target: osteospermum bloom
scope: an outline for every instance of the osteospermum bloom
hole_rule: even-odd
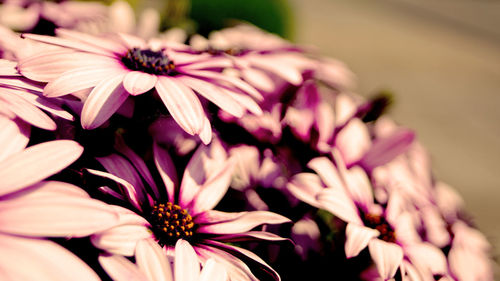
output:
[[[268,232],[253,230],[254,228],[264,224],[278,224],[288,222],[287,218],[271,212],[261,211],[231,213],[212,210],[226,193],[231,179],[233,161],[226,158],[226,152],[218,141],[214,141],[210,146],[200,146],[194,154],[186,167],[181,183],[177,184],[177,175],[173,163],[166,150],[155,144],[153,151],[154,162],[164,183],[156,183],[142,160],[119,139],[116,149],[127,158],[115,154],[97,159],[111,173],[106,173],[95,170],[88,170],[93,174],[109,178],[120,184],[120,190],[103,187],[104,192],[127,203],[129,209],[116,206],[122,216],[120,225],[95,235],[92,239],[95,246],[116,254],[133,255],[138,240],[145,238],[152,238],[162,246],[167,254],[172,252],[176,243],[179,239],[187,240],[194,248],[202,264],[211,257],[225,267],[231,279],[248,280],[257,280],[245,262],[249,262],[259,267],[276,279],[280,279],[277,273],[256,255],[245,249],[226,243],[231,242],[268,240],[277,241],[285,239]]]
[[[264,31],[254,26],[244,24],[210,33],[208,40],[199,35],[193,36],[190,42],[194,49],[220,57],[221,56],[229,58],[232,62],[232,67],[240,77],[258,89],[267,92],[275,91],[276,85],[276,77],[295,85],[299,85],[303,82],[302,73],[303,71],[312,67],[311,60],[304,55],[301,49],[276,35]]]
[[[18,118],[32,125],[43,129],[52,130],[56,130],[56,125],[54,121],[41,110],[49,112],[53,115],[69,120],[74,120],[73,116],[61,108],[61,103],[56,100],[50,100],[42,96],[43,86],[38,83],[29,80],[21,76],[15,69],[16,62],[0,59],[0,114],[5,116],[11,119]]]
[[[35,80],[49,82],[44,90],[44,96],[57,97],[84,90],[91,91],[85,99],[81,115],[82,128],[91,129],[98,127],[110,118],[130,95],[134,96],[142,94],[154,88],[175,121],[190,135],[199,135],[203,142],[208,143],[211,138],[211,126],[200,101],[196,95],[195,91],[227,112],[235,116],[242,116],[246,109],[260,115],[261,109],[252,98],[261,99],[261,94],[248,84],[237,78],[222,74],[220,70],[229,64],[226,58],[214,58],[208,54],[189,54],[176,52],[168,43],[153,39],[148,43],[137,37],[121,34],[112,39],[99,37],[72,31],[59,29],[57,33],[61,37],[55,37],[27,34],[23,37],[50,44],[63,47],[58,50],[41,53],[21,61],[18,66],[22,74]],[[176,48],[188,47],[175,44]]]
[[[73,162],[81,155],[83,148],[72,140],[59,140],[38,144],[25,148],[27,137],[20,131],[16,129],[15,122],[0,117],[0,126],[0,189],[0,270],[3,280],[100,280],[90,267],[72,253],[56,243],[44,238],[49,237],[83,237],[102,230],[117,222],[118,218],[113,209],[102,202],[92,199],[81,189],[68,183],[53,181],[44,181],[45,178],[58,172]]]
[[[173,259],[173,267],[160,246],[153,239],[143,239],[138,242],[135,253],[136,264],[134,264],[124,257],[120,255],[108,255],[102,254],[99,258],[100,263],[112,278],[117,281],[127,281],[132,279],[136,280],[159,281],[226,281],[228,277],[225,268],[213,259],[209,259],[205,262],[201,271],[199,261],[196,253],[192,246],[184,240],[180,239],[176,242]]]
[[[366,173],[358,166],[347,170],[338,155],[336,161],[337,167],[326,157],[316,158],[310,161],[308,166],[318,174],[306,173],[301,173],[294,176],[288,185],[289,190],[301,200],[319,208],[325,209],[347,223],[345,250],[347,258],[355,257],[367,246],[376,265],[380,276],[386,279],[392,278],[403,261],[403,249],[396,243],[396,236],[395,221],[399,218],[395,212],[398,209],[388,207],[386,213],[374,200],[370,183]]]

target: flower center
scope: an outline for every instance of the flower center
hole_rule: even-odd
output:
[[[158,240],[160,245],[174,245],[177,240],[182,238],[187,240],[193,236],[194,223],[192,218],[186,210],[175,204],[168,202],[165,204],[162,203],[154,205],[151,211],[151,216],[150,223],[151,223],[153,232]]]
[[[129,50],[121,59],[122,63],[130,70],[140,71],[152,74],[163,75],[171,75],[175,73],[175,65],[173,61],[168,58],[162,51],[153,51],[149,49],[144,49],[134,48]]]
[[[378,238],[387,242],[393,242],[393,244],[396,240],[395,232],[386,220],[385,218],[379,215],[368,214],[364,214],[364,222],[367,227],[378,230],[380,234]]]

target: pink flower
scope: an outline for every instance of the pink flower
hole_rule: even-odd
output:
[[[307,165],[318,174],[304,173],[295,175],[288,185],[289,190],[300,199],[312,205],[326,210],[333,214],[347,223],[345,250],[347,258],[355,257],[368,245],[370,254],[376,265],[380,276],[386,279],[392,278],[396,273],[403,260],[403,249],[396,243],[396,220],[400,218],[394,213],[396,209],[389,205],[385,214],[381,206],[374,202],[370,181],[364,171],[357,166],[347,170],[337,155],[337,168],[331,161],[324,157],[312,159]]]
[[[163,181],[164,189],[154,181],[144,162],[119,139],[116,148],[124,157],[115,154],[97,159],[111,174],[89,169],[92,174],[109,178],[120,184],[120,190],[102,187],[103,191],[116,198],[122,200],[129,205],[130,210],[117,207],[121,215],[121,224],[94,236],[92,240],[95,246],[116,254],[133,255],[138,240],[145,238],[152,238],[162,246],[167,254],[172,252],[177,241],[183,239],[191,243],[202,264],[212,258],[225,267],[231,279],[239,277],[253,281],[255,277],[243,261],[248,261],[263,269],[275,279],[279,279],[277,273],[251,251],[225,243],[250,240],[262,240],[277,241],[285,239],[268,232],[251,230],[262,224],[278,224],[290,221],[281,215],[265,211],[230,213],[212,210],[226,193],[231,179],[234,162],[226,157],[226,152],[216,140],[209,146],[199,146],[186,167],[181,183],[177,184],[177,175],[172,160],[166,150],[155,144],[153,148],[154,162]]]
[[[13,128],[14,122],[2,123],[0,138],[1,149],[0,154],[0,216],[0,269],[3,279],[12,280],[99,280],[98,276],[82,261],[70,252],[54,242],[45,239],[45,237],[83,237],[102,230],[116,223],[118,218],[114,211],[104,203],[90,198],[82,189],[67,183],[54,181],[42,181],[47,177],[57,173],[77,159],[84,149],[74,141],[66,140],[53,141],[34,145],[24,149],[26,142],[18,142],[25,137]]]
[[[48,130],[55,130],[56,126],[55,122],[41,110],[44,110],[56,116],[69,120],[74,120],[73,116],[61,108],[61,103],[56,100],[50,100],[42,96],[43,86],[27,79],[21,76],[15,69],[16,62],[4,60],[0,60],[0,114],[10,119],[17,118],[37,127]]]
[[[232,68],[236,71],[236,75],[240,77],[258,89],[265,92],[271,92],[275,90],[276,86],[276,80],[280,81],[283,80],[294,85],[299,85],[303,82],[302,72],[311,67],[311,60],[305,56],[299,48],[276,35],[264,31],[254,26],[241,24],[235,27],[225,29],[211,33],[208,40],[198,35],[193,36],[191,43],[194,49],[204,52],[210,53],[216,56],[223,56],[229,58],[233,63]]]
[[[239,79],[220,73],[220,69],[229,66],[226,58],[212,58],[209,54],[192,55],[175,51],[173,47],[157,40],[152,40],[148,43],[139,38],[122,34],[112,39],[94,36],[72,31],[59,29],[57,33],[61,37],[53,37],[30,34],[25,34],[24,37],[49,44],[64,47],[56,51],[45,52],[21,61],[18,66],[22,74],[35,80],[49,82],[44,90],[44,96],[57,97],[83,90],[90,90],[82,110],[81,117],[82,126],[86,129],[92,129],[98,127],[110,118],[128,97],[142,94],[154,88],[156,93],[163,102],[174,120],[190,135],[199,135],[204,143],[210,142],[212,132],[210,122],[205,114],[201,103],[193,91],[195,91],[227,112],[235,116],[242,116],[247,109],[259,115],[260,109],[252,98],[261,99],[261,95],[251,86]],[[177,44],[177,47],[186,48]]]
[[[135,252],[136,264],[134,264],[124,257],[120,255],[101,255],[99,258],[100,263],[112,278],[117,281],[137,280],[160,281],[226,281],[228,277],[225,268],[213,259],[209,259],[205,262],[200,272],[200,266],[196,252],[190,244],[181,238],[176,242],[175,247],[173,261],[173,267],[160,246],[153,239],[143,239],[138,242]]]

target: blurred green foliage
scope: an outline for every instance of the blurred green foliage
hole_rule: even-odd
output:
[[[191,0],[191,8],[188,17],[192,19],[196,24],[196,31],[201,34],[206,36],[211,31],[216,30],[233,25],[239,21],[246,21],[268,31],[279,35],[286,38],[291,39],[293,25],[290,6],[286,0]]]

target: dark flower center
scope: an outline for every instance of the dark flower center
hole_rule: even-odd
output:
[[[364,214],[364,222],[367,227],[378,230],[380,234],[378,238],[387,242],[393,242],[393,244],[396,240],[395,232],[393,229],[386,220],[385,218],[379,215],[368,214]]]
[[[158,240],[160,245],[175,245],[175,242],[179,239],[189,240],[193,235],[194,226],[195,226],[192,218],[186,210],[175,204],[168,202],[165,204],[162,203],[154,205],[151,211],[151,217],[150,222],[152,226],[152,230]]]
[[[175,65],[173,61],[168,58],[162,51],[153,51],[149,49],[144,49],[134,48],[129,50],[121,59],[122,63],[130,70],[140,71],[152,74],[163,75],[173,75],[175,72]]]

